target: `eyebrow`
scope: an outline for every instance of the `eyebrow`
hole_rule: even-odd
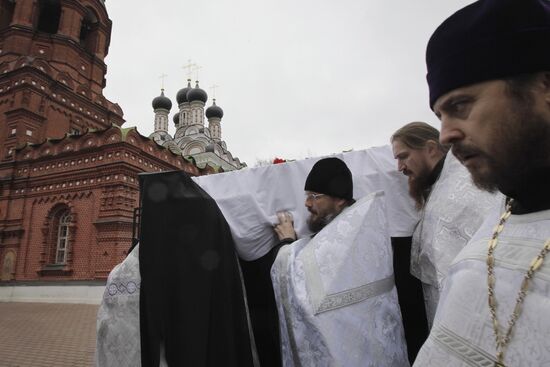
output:
[[[448,96],[444,101],[439,104],[439,106],[435,105],[434,106],[434,112],[437,118],[440,119],[441,119],[441,111],[443,111],[448,110],[449,106],[454,99],[455,96],[451,95],[452,96]]]
[[[461,91],[454,94],[449,95],[444,101],[440,103],[438,108],[434,105],[434,112],[437,117],[441,120],[441,111],[450,111],[451,107],[457,100],[462,101],[470,101],[475,99],[472,94],[465,91]]]

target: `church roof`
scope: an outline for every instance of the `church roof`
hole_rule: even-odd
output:
[[[103,129],[88,129],[80,134],[72,134],[66,133],[63,137],[57,138],[48,138],[38,143],[26,143],[15,148],[18,155],[23,155],[23,160],[26,151],[34,151],[42,149],[43,155],[53,156],[67,152],[72,152],[85,149],[102,147],[113,143],[126,142],[134,146],[139,146],[143,151],[154,155],[150,149],[145,149],[146,146],[170,153],[174,157],[181,158],[181,151],[172,147],[163,146],[158,144],[152,139],[143,135],[134,127],[123,128],[113,123],[110,127]],[[69,145],[70,149],[65,148]]]

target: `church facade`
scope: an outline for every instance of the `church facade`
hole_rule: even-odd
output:
[[[242,164],[228,152],[220,134],[212,133],[216,123],[201,127],[198,113],[204,106],[205,98],[180,103],[180,112],[176,115],[193,128],[173,137],[167,135],[168,104],[161,98],[153,102],[155,113],[155,132],[149,137],[142,136],[135,128],[123,128],[124,119],[122,108],[104,97],[106,66],[104,61],[109,49],[111,23],[102,0],[0,0],[0,282],[104,280],[112,268],[124,258],[132,242],[134,213],[139,204],[139,189],[137,175],[142,172],[156,172],[168,170],[184,170],[193,176],[242,168]]]

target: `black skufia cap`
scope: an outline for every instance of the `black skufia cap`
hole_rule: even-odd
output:
[[[318,161],[312,168],[306,180],[304,190],[320,193],[335,197],[349,200],[353,199],[353,184],[351,171],[343,161],[337,158],[326,158]]]
[[[550,0],[480,0],[459,10],[443,22],[435,31],[429,41],[426,53],[427,77],[430,93],[430,105],[432,109],[436,100],[446,93],[457,88],[485,81],[550,70]]]

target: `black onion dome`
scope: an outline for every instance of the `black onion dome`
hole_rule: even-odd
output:
[[[208,96],[206,92],[202,89],[199,86],[198,80],[195,87],[188,91],[187,96],[187,101],[191,102],[196,101],[201,101],[205,103],[207,102]]]
[[[162,108],[163,109],[169,110],[172,108],[172,104],[171,100],[164,95],[164,89],[161,90],[161,95],[153,99],[152,104],[152,106],[154,110]]]
[[[188,92],[193,89],[191,85],[191,81],[192,80],[188,79],[188,86],[182,89],[177,92],[176,98],[178,105],[185,102],[188,102],[187,95]]]
[[[206,109],[205,114],[208,119],[217,117],[221,119],[223,116],[223,111],[220,107],[216,105],[215,99],[213,99],[213,104]]]
[[[180,116],[179,112],[177,113],[173,116],[173,121],[175,125],[178,125],[179,123]]]

